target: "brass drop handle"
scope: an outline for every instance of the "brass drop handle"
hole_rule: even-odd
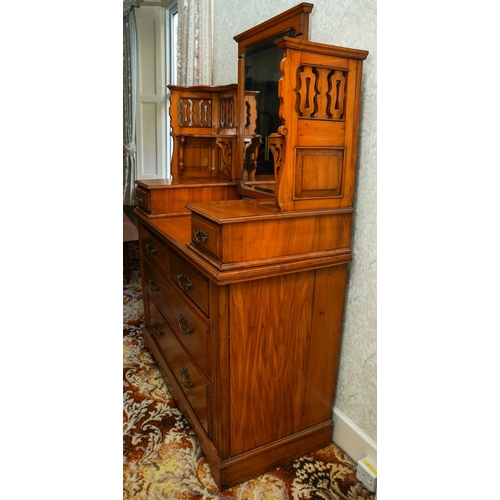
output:
[[[186,388],[192,388],[194,385],[187,369],[183,367],[180,371],[181,378],[183,383]]]
[[[181,333],[185,335],[193,333],[193,329],[189,324],[186,318],[181,314],[177,320],[178,322],[179,331],[180,329]]]
[[[161,326],[157,320],[154,321],[153,327],[157,336],[163,336],[164,334],[164,333],[161,328]]]
[[[208,240],[208,234],[204,231],[202,229],[196,228],[194,232],[194,236],[197,241],[201,243],[206,243]]]
[[[151,255],[155,255],[157,254],[157,250],[152,243],[148,242],[146,245],[146,249]]]
[[[178,284],[183,291],[191,290],[193,288],[193,284],[189,277],[182,272],[181,273],[177,275]]]
[[[153,278],[150,278],[149,280],[149,284],[151,289],[153,292],[157,292],[161,290],[161,289]]]
[[[136,199],[137,205],[141,205],[143,200],[144,199],[140,196],[137,196]]]

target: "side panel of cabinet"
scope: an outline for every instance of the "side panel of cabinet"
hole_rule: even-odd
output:
[[[230,285],[230,404],[231,412],[230,451],[233,456],[276,441],[331,419],[333,403],[345,286],[346,265],[338,266],[238,284]]]

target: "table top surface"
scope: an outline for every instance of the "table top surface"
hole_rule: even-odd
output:
[[[131,242],[138,241],[138,231],[136,227],[124,211],[123,214],[123,242]]]

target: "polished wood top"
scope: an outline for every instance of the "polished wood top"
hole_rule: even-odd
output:
[[[191,219],[190,214],[186,215],[181,215],[172,217],[158,218],[148,221],[149,225],[160,232],[163,236],[167,238],[170,243],[176,246],[185,247],[191,242]],[[142,218],[143,218],[143,214],[137,214]]]
[[[218,224],[222,224],[244,222],[249,222],[257,220],[274,219],[283,219],[309,217],[318,217],[324,215],[353,213],[353,207],[319,210],[310,210],[283,212],[278,209],[273,201],[244,199],[242,200],[233,200],[217,201],[202,203],[187,203],[186,208]]]
[[[131,242],[138,241],[138,231],[136,227],[132,222],[125,212],[123,212],[123,242]]]
[[[204,203],[187,204],[186,207],[196,213],[201,214],[217,222],[226,222],[235,221],[242,218],[246,220],[251,220],[250,218],[262,216],[272,216],[279,213],[274,202],[266,203],[261,203],[257,200],[252,200],[245,199],[241,200],[228,200]]]
[[[217,178],[208,178],[203,178],[164,179],[136,180],[136,185],[143,187],[150,190],[158,189],[162,189],[168,186],[171,188],[183,188],[190,187],[194,188],[201,187],[236,186],[236,182],[225,179]]]
[[[185,90],[197,92],[210,92],[231,91],[237,89],[238,84],[234,83],[233,84],[219,85],[193,85],[189,86],[173,85],[168,85],[169,90]]]
[[[365,50],[356,49],[315,42],[288,37],[283,37],[282,39],[277,41],[276,44],[281,48],[285,48],[285,47],[306,52],[312,52],[316,54],[331,55],[353,59],[364,60],[368,57],[369,52]]]

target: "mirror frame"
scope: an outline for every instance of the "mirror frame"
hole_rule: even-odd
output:
[[[295,38],[304,40],[308,40],[309,34],[309,15],[315,5],[304,2],[234,37],[234,39],[238,44],[238,76],[237,107],[239,115],[238,123],[235,163],[237,167],[237,180],[243,180],[244,172],[244,137],[246,119],[245,98],[245,54],[248,49],[257,44],[261,43],[266,40],[283,34],[292,29],[295,31]]]

